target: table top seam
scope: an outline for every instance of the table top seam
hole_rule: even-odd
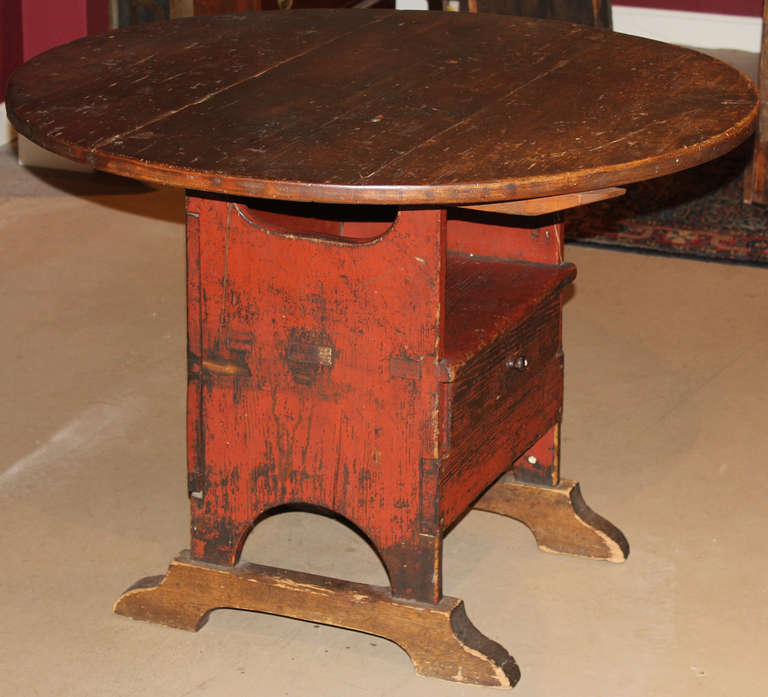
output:
[[[135,127],[120,133],[109,136],[93,144],[87,151],[94,152],[143,129],[151,125],[162,121],[188,109],[203,103],[216,96],[248,82],[259,78],[275,69],[299,59],[348,35],[359,31],[359,26],[351,30],[345,31],[321,43],[314,44],[290,57],[275,63],[245,78],[238,80],[211,92],[198,99],[178,108],[169,110]],[[368,26],[391,20],[392,16],[375,16],[371,21],[367,22],[362,26]]]
[[[400,154],[378,167],[372,172],[358,180],[359,185],[364,185],[365,180],[369,179],[394,163],[408,156],[447,133],[467,123],[480,114],[488,110],[539,80],[561,69],[574,59],[588,52],[595,47],[591,46],[572,54],[567,61],[559,61],[556,65],[526,82],[516,86],[510,91],[479,108],[459,121],[438,132],[433,134],[427,139],[405,152]],[[580,27],[574,26],[571,34],[581,31]]]

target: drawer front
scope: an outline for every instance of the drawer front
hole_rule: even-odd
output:
[[[526,390],[526,386],[561,350],[560,298],[553,298],[534,315],[519,326],[499,337],[464,365],[452,385],[449,431],[451,443],[458,444],[488,423],[499,420],[521,399]]]
[[[473,500],[553,425],[561,418],[563,380],[561,340],[560,303],[556,298],[517,328],[500,337],[467,363],[455,382],[445,385],[446,425],[444,433],[444,457],[441,470],[441,508],[447,525],[465,510]]]

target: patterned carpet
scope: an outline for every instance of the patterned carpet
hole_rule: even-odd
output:
[[[566,214],[566,239],[571,242],[594,245],[626,247],[632,249],[754,264],[768,264],[768,207],[742,203],[743,174],[752,146],[750,140],[730,154],[709,163],[677,174],[628,186],[626,196],[570,211]]]

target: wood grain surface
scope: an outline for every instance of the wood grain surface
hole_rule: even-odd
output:
[[[650,178],[693,166],[728,151],[750,134],[758,111],[755,86],[737,70],[692,51],[589,27],[507,16],[422,12],[305,10],[292,12],[200,17],[144,25],[80,40],[40,55],[15,72],[7,90],[7,109],[16,130],[48,149],[113,173],[190,188],[265,198],[346,203],[456,204],[494,202],[592,190]]]
[[[629,544],[621,531],[608,521],[594,512],[585,502],[577,482],[563,479],[554,487],[531,486],[516,481],[511,474],[505,474],[475,503],[474,508],[507,516],[523,522],[533,533],[540,548],[546,551],[622,563],[629,556]]]
[[[201,629],[211,611],[221,607],[260,611],[353,629],[384,637],[398,644],[407,652],[419,674],[459,682],[505,688],[514,686],[520,678],[520,670],[514,660],[502,646],[480,633],[468,618],[462,600],[446,596],[434,604],[417,603],[392,596],[388,588],[374,586],[248,563],[229,568],[208,564],[192,559],[188,552],[184,552],[171,563],[166,577],[147,577],[125,591],[113,608],[118,614],[192,631]]]

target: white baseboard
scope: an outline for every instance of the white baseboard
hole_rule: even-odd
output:
[[[613,4],[613,29],[618,32],[678,44],[700,48],[723,49],[732,49],[756,53],[760,52],[762,25],[762,17],[756,17],[645,8]]]
[[[21,135],[17,135],[18,149],[18,163],[24,166],[51,169],[57,169],[69,171],[89,173],[94,171],[92,167],[75,162],[45,149]]]
[[[0,147],[16,140],[18,144],[18,164],[26,166],[48,168],[84,172],[93,172],[92,168],[72,161],[50,152],[42,148],[26,138],[16,133],[6,116],[5,104],[3,101],[0,105]]]
[[[16,139],[16,135],[15,131],[8,120],[6,116],[5,104],[3,101],[0,105],[0,147]]]
[[[401,10],[428,10],[428,4],[427,0],[396,0],[396,9]]]

